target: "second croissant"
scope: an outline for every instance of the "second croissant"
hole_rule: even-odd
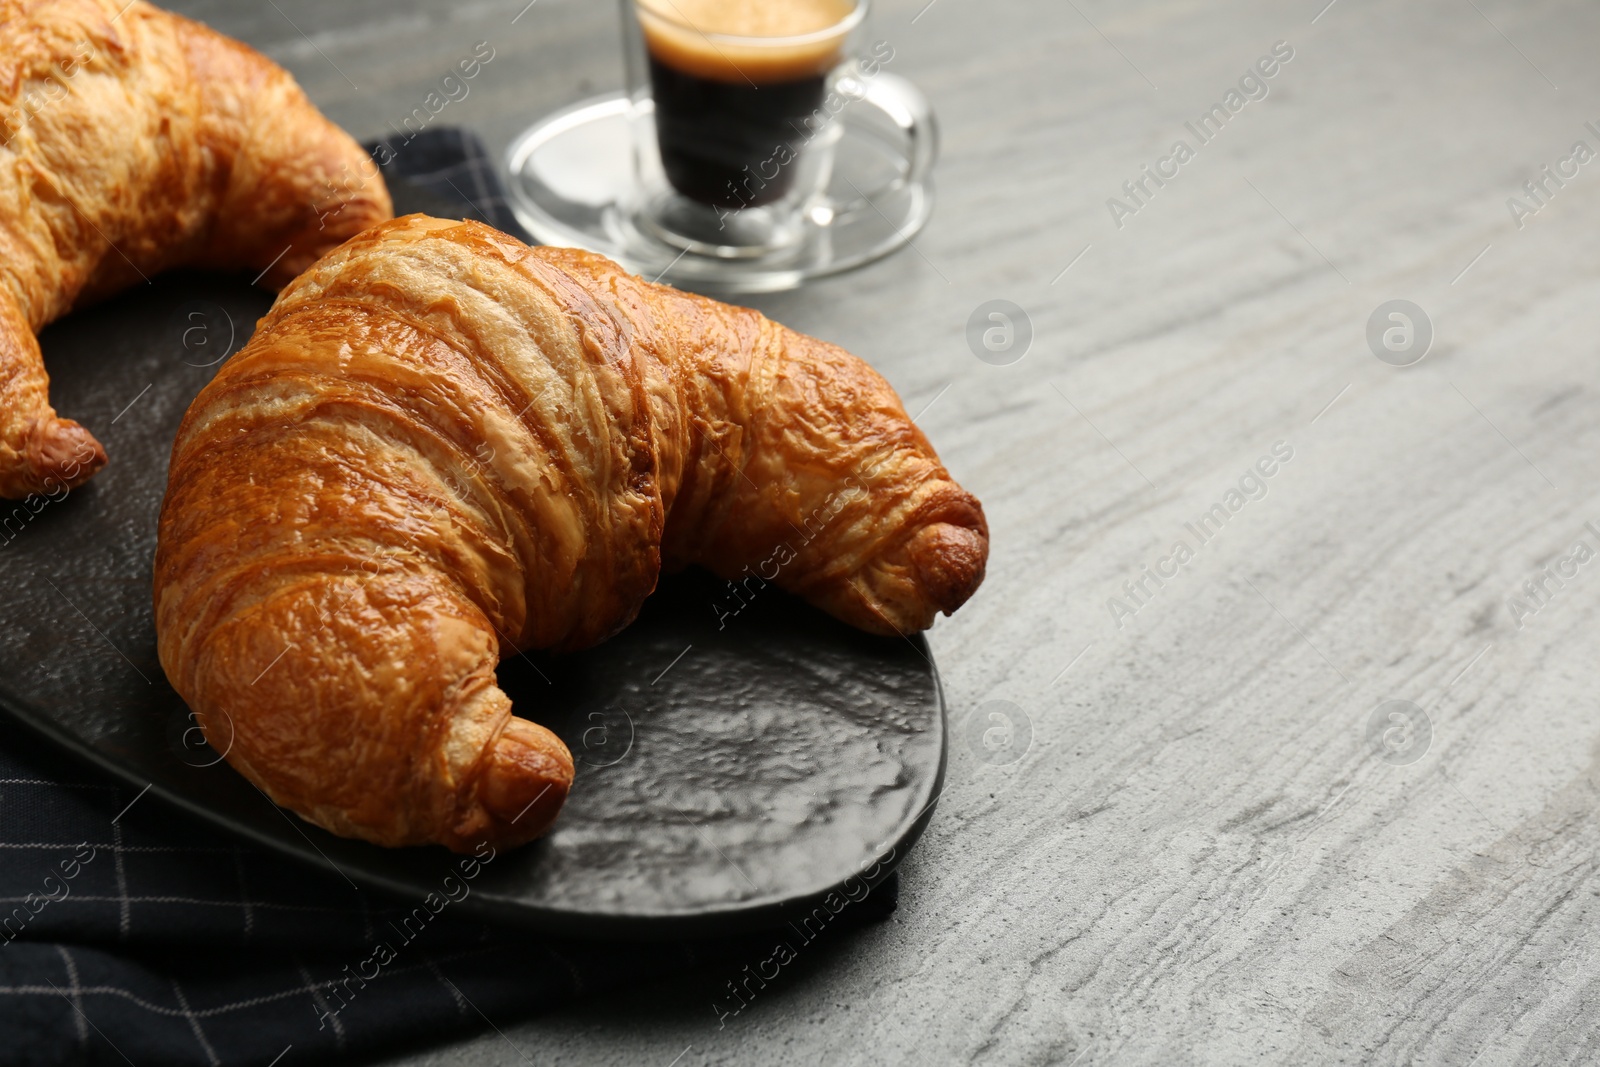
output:
[[[0,498],[22,498],[80,486],[106,464],[107,454],[86,426],[59,416],[49,402],[47,373],[35,333],[67,313],[180,266],[239,270],[276,289],[344,240],[393,214],[389,195],[371,159],[351,138],[318,113],[288,73],[246,45],[139,0],[0,0]]]

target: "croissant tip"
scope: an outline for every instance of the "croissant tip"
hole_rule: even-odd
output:
[[[46,492],[52,492],[59,488],[74,488],[84,483],[107,464],[108,458],[103,447],[90,431],[74,420],[49,418],[37,420],[30,429],[26,449],[26,461],[38,486]]]
[[[513,717],[496,743],[479,786],[478,795],[487,818],[487,825],[458,828],[456,837],[470,848],[474,838],[508,846],[520,845],[548,833],[560,811],[572,785],[575,769],[571,755],[564,744],[549,730],[523,719]]]
[[[938,523],[927,527],[920,533],[913,557],[919,582],[930,604],[945,615],[949,615],[961,607],[976,591],[984,579],[988,552],[988,540],[986,531],[947,523]]]

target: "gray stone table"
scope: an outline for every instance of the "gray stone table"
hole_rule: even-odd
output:
[[[908,862],[898,917],[802,957],[720,1030],[711,1003],[732,973],[588,1000],[397,1062],[421,1064],[1210,1063],[1555,1064],[1600,1058],[1599,718],[1596,714],[1600,549],[1600,412],[1600,160],[1600,8],[1574,0],[1109,0],[882,0],[875,30],[934,101],[944,129],[937,213],[914,247],[866,270],[756,303],[775,318],[865,355],[896,385],[957,477],[984,501],[994,533],[989,578],[973,602],[930,634],[955,715],[1006,713],[1021,759],[958,740],[937,817]],[[498,151],[535,116],[621,84],[615,5],[599,0],[279,0],[266,4],[187,0],[175,4],[285,63],[330,116],[364,138],[397,124],[480,39],[497,57],[441,120],[477,128]],[[969,315],[991,298],[1024,308],[1034,335],[1025,357],[1004,367],[978,360],[965,339]],[[1408,355],[1406,323],[1380,316],[1378,359],[1366,335],[1375,309],[1396,298],[1415,302]],[[1203,142],[1193,129],[1216,104],[1228,122]],[[1272,78],[1240,80],[1278,45]]]

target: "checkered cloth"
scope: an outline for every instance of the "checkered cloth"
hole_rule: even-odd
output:
[[[723,982],[772,952],[772,936],[690,944],[625,945],[548,940],[485,924],[445,907],[411,940],[403,932],[416,904],[362,891],[328,871],[308,868],[234,840],[67,759],[20,727],[0,719],[0,1065],[131,1064],[137,1067],[300,1065],[329,1060],[346,1061],[508,1022],[576,996],[706,969],[707,1022]],[[512,227],[495,175],[475,137],[441,129],[400,148],[389,167],[402,209],[419,188],[440,201],[434,213],[478,216],[506,230]],[[824,934],[888,915],[894,909],[897,885],[891,877]],[[394,956],[373,967],[378,943],[392,945]]]
[[[465,128],[448,127],[421,131],[406,138],[398,136],[366,144],[390,185],[397,215],[422,212],[445,218],[469,218],[489,224],[530,244],[535,243],[515,218],[494,165],[478,136]]]

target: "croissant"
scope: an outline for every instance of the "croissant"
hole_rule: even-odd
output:
[[[17,498],[75,487],[103,468],[107,454],[87,428],[55,414],[35,332],[69,311],[177,266],[245,270],[278,288],[346,238],[393,215],[383,181],[361,148],[317,112],[287,73],[253,50],[195,23],[135,0],[0,0],[0,497]]]
[[[663,570],[698,564],[724,577],[770,581],[860,628],[883,635],[921,630],[963,603],[983,579],[988,531],[979,502],[953,482],[884,379],[846,351],[774,324],[757,313],[641,281],[597,254],[527,246],[484,225],[413,215],[370,229],[327,256],[281,294],[251,340],[192,404],[176,438],[159,532],[154,595],[161,664],[217,749],[274,800],[330,831],[387,845],[516,846],[548,830],[572,784],[573,759],[555,734],[514,714],[494,675],[500,655],[533,648],[573,650],[597,643],[632,621]]]

